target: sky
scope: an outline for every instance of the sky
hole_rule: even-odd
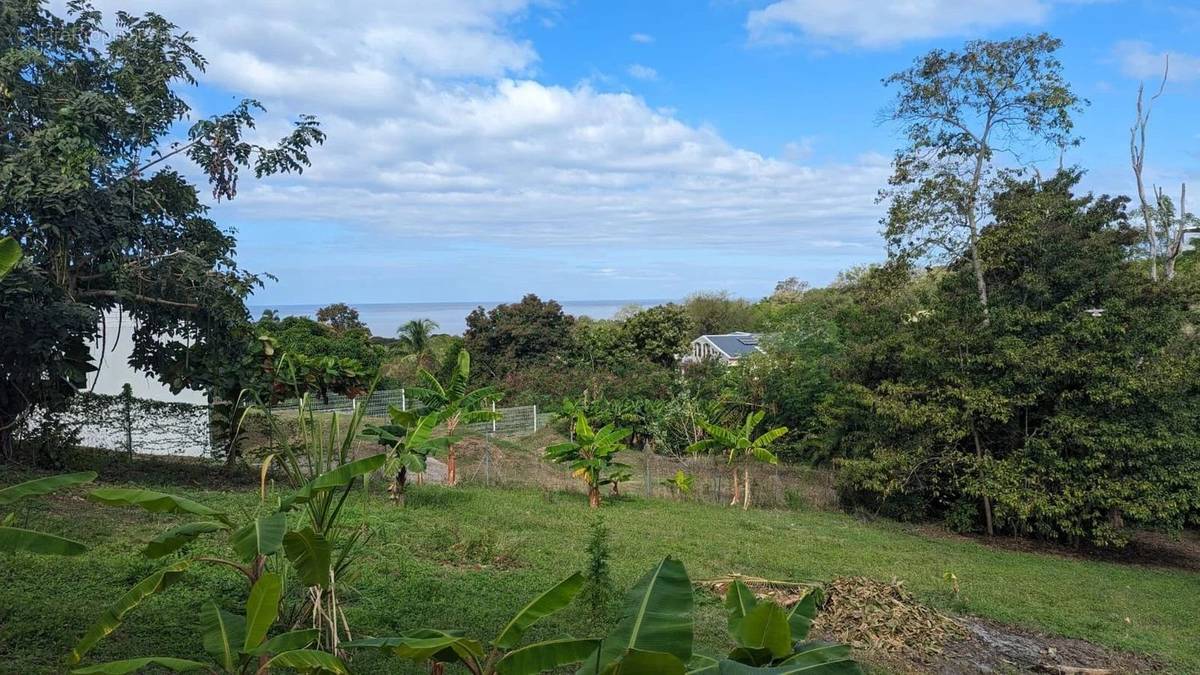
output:
[[[245,96],[260,99],[268,109],[256,132],[265,140],[282,136],[298,113],[317,114],[328,137],[303,175],[243,181],[235,201],[212,205],[212,217],[237,233],[241,266],[278,277],[255,295],[254,304],[483,301],[515,299],[528,292],[566,300],[681,297],[699,290],[725,290],[752,299],[769,293],[777,280],[792,276],[823,286],[841,270],[883,258],[876,193],[886,183],[891,155],[901,143],[896,129],[880,122],[880,112],[895,94],[880,82],[932,48],[958,49],[969,38],[1001,39],[1042,30],[1062,38],[1065,75],[1090,105],[1076,120],[1083,144],[1065,158],[1087,169],[1086,188],[1101,192],[1130,194],[1129,131],[1139,81],[1157,83],[1165,56],[1171,60],[1170,81],[1152,113],[1146,179],[1173,189],[1199,172],[1200,0],[690,0],[206,0],[97,0],[101,10],[157,11],[195,36],[209,64],[198,86],[184,91],[197,117],[224,112]]]

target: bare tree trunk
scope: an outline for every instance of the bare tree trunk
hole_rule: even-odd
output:
[[[1169,69],[1169,61],[1164,68],[1163,78],[1156,94],[1152,96],[1148,104],[1143,107],[1144,85],[1139,85],[1136,107],[1136,119],[1130,133],[1130,148],[1131,164],[1134,175],[1149,250],[1150,266],[1150,277],[1153,282],[1158,280],[1158,262],[1160,254],[1158,237],[1154,229],[1151,207],[1147,198],[1143,178],[1143,174],[1146,146],[1146,131],[1154,101],[1163,93]]]
[[[986,532],[989,537],[994,536],[993,513],[990,498],[987,494],[984,494],[983,501],[985,516]],[[972,420],[971,427],[977,458],[982,459],[985,455],[978,432],[975,426],[974,420]]]
[[[744,493],[743,510],[748,510],[751,500],[751,487],[750,489],[751,482],[748,468],[744,470]]]
[[[977,288],[980,304],[984,317],[984,326],[990,326],[990,314],[988,294],[982,263],[978,247],[979,234],[978,217],[978,200],[984,167],[984,149],[987,145],[991,127],[990,117],[983,134],[979,153],[976,157],[976,163],[972,178],[966,211],[967,223],[969,231],[969,247]]]
[[[1176,222],[1172,223],[1167,252],[1164,258],[1164,276],[1167,281],[1173,280],[1175,273],[1175,266],[1177,258],[1181,255],[1183,248],[1183,239],[1188,229],[1189,219],[1186,208],[1186,184],[1182,184]],[[1159,204],[1163,203],[1165,196],[1160,190],[1159,195]]]
[[[451,445],[448,450],[447,473],[447,485],[452,487],[456,485],[457,479],[456,449],[454,445]]]
[[[741,499],[741,495],[738,472],[737,468],[735,467],[732,472],[732,499],[729,506],[736,506]]]
[[[588,495],[590,508],[597,508],[600,506],[601,498],[599,488],[595,486],[590,485]]]

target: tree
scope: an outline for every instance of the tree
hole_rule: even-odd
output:
[[[370,332],[366,325],[361,321],[358,310],[344,303],[336,303],[318,309],[316,313],[316,320],[320,323],[327,325],[339,332],[356,331],[365,331],[369,337]]]
[[[695,337],[699,335],[718,334],[752,330],[755,322],[755,316],[751,303],[741,298],[736,298],[726,291],[718,292],[703,292],[692,294],[684,300],[683,305],[691,321]]]
[[[565,314],[560,304],[554,300],[542,301],[536,294],[528,294],[518,303],[502,304],[486,312],[481,306],[471,312],[466,319],[467,326],[464,336],[464,348],[476,356],[476,367],[497,379],[526,365],[552,362],[566,355],[571,345],[571,331],[575,318]]]
[[[1152,281],[1159,281],[1158,268],[1161,260],[1166,282],[1175,279],[1176,262],[1184,250],[1183,246],[1186,233],[1200,230],[1200,220],[1186,210],[1186,184],[1181,185],[1177,213],[1176,206],[1162,188],[1154,187],[1154,205],[1149,202],[1143,176],[1147,142],[1147,130],[1154,103],[1164,92],[1169,70],[1169,61],[1165,61],[1162,81],[1157,91],[1148,101],[1144,102],[1144,85],[1139,84],[1136,107],[1135,122],[1130,131],[1130,150],[1131,162],[1148,250],[1149,274]]]
[[[772,444],[789,431],[786,427],[775,428],[755,436],[754,431],[764,418],[763,411],[756,411],[747,415],[743,423],[739,426],[725,427],[705,421],[700,423],[709,437],[698,441],[686,449],[690,453],[718,451],[725,455],[727,464],[732,467],[732,498],[730,505],[736,505],[740,498],[744,511],[749,508],[751,501],[751,481],[748,467],[744,469],[744,496],[739,487],[738,465],[745,458],[752,458],[758,461],[774,464],[778,463],[778,458],[771,451]]]
[[[1062,41],[1042,33],[998,42],[980,40],[968,42],[961,52],[935,50],[918,59],[913,67],[884,79],[885,86],[898,86],[897,98],[883,116],[900,124],[908,144],[896,152],[893,175],[881,197],[891,199],[884,230],[893,255],[922,257],[935,247],[952,257],[966,252],[974,269],[977,294],[985,325],[988,320],[989,298],[978,245],[990,189],[1001,182],[1000,154],[1019,164],[1028,164],[1026,153],[1048,145],[1061,152],[1074,143],[1072,116],[1083,104],[1061,75],[1062,65],[1054,55]]]
[[[470,390],[471,359],[469,351],[459,350],[455,368],[447,382],[443,384],[427,370],[421,369],[418,374],[425,386],[408,388],[407,393],[414,399],[429,407],[446,429],[447,435],[454,438],[459,425],[498,420],[498,414],[486,408],[500,397],[500,392],[491,386]],[[448,445],[447,484],[453,487],[457,482],[456,443]]]
[[[903,290],[860,297],[871,304],[861,311],[880,318],[850,332],[839,375],[846,379],[832,417],[842,446],[838,483],[843,503],[906,518],[940,518],[956,529],[986,532],[991,527],[1074,543],[1121,545],[1134,527],[1177,529],[1194,520],[1200,500],[1200,391],[1193,375],[1200,362],[1200,345],[1195,336],[1198,289],[1195,275],[1182,275],[1171,285],[1154,284],[1132,254],[1143,240],[1128,221],[1124,199],[1074,195],[1080,173],[1064,172],[1049,180],[1013,182],[992,201],[996,222],[979,240],[995,311],[989,331],[979,331],[973,267],[967,254],[958,258],[944,272],[915,279]]]
[[[435,357],[432,338],[433,332],[438,328],[438,324],[430,318],[410,320],[397,329],[397,344],[406,356],[417,363],[421,367],[430,367]]]
[[[305,316],[289,316],[276,321],[262,319],[254,326],[259,335],[268,335],[275,339],[280,352],[315,359],[327,358],[348,359],[355,361],[364,369],[373,373],[379,369],[386,353],[385,348],[372,342],[366,330],[339,330]]]
[[[102,313],[119,309],[129,318],[134,347],[131,365],[154,374],[174,389],[197,386],[213,359],[241,341],[229,336],[248,321],[243,299],[260,281],[237,267],[234,257],[235,239],[209,219],[196,187],[167,163],[173,159],[192,161],[207,178],[215,200],[234,198],[242,171],[261,177],[280,172],[300,172],[308,163],[307,150],[325,139],[314,118],[301,115],[293,131],[275,147],[258,146],[243,138],[262,106],[246,99],[230,112],[194,122],[181,139],[172,135],[191,110],[177,87],[193,83],[204,62],[189,36],[158,15],[117,14],[114,29],[104,32],[100,13],[73,3],[65,17],[53,15],[36,0],[11,0],[0,14],[0,87],[5,103],[0,108],[0,230],[17,240],[27,260],[0,283],[5,320],[0,328],[0,367],[7,375],[0,389],[0,447],[11,453],[13,432],[35,406],[51,414],[63,408],[91,368],[87,343],[101,337]]]
[[[677,304],[672,303],[653,307],[637,312],[625,320],[623,333],[635,357],[663,366],[673,366],[681,354],[687,353],[689,343],[695,334],[695,328],[685,309]]]
[[[603,485],[616,483],[609,475],[613,471],[628,470],[628,466],[615,462],[616,455],[625,448],[622,441],[632,433],[632,429],[616,427],[612,424],[608,424],[597,430],[593,429],[586,416],[580,411],[576,416],[573,440],[547,447],[545,451],[546,458],[555,463],[566,463],[572,471],[572,475],[584,481],[588,488],[588,499],[590,508],[598,508],[601,502],[600,489]]]

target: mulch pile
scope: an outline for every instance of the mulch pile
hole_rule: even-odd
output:
[[[885,582],[863,577],[838,577],[825,587],[826,600],[813,625],[815,633],[830,636],[859,650],[899,657],[909,662],[927,662],[940,655],[949,641],[966,637],[967,632],[957,621],[916,601],[899,580]]]
[[[826,596],[813,624],[811,637],[849,644],[864,660],[891,672],[949,675],[987,673],[1036,672],[1079,675],[1158,672],[1160,665],[1154,659],[1112,650],[1081,640],[1044,635],[1028,630],[971,617],[952,617],[919,603],[898,580],[886,582],[864,577],[839,577],[826,584],[808,584],[736,576],[699,583],[722,598],[733,579],[741,580],[758,596],[790,607],[819,585]]]

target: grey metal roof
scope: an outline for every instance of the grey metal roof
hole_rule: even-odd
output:
[[[734,333],[722,335],[707,335],[703,336],[731,358],[738,358],[759,351],[758,347],[760,336],[752,333]]]

